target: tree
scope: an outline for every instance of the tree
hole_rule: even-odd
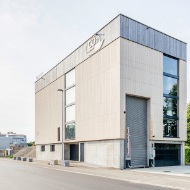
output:
[[[34,146],[35,145],[35,141],[27,143],[27,146]]]
[[[186,146],[189,146],[190,148],[190,103],[188,104],[187,113],[187,139]]]

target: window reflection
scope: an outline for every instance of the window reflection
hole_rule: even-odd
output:
[[[163,72],[177,76],[178,74],[177,69],[178,71],[178,67],[177,60],[166,56],[164,56],[164,68]]]
[[[165,137],[177,137],[177,120],[171,119],[163,119],[164,136]]]
[[[177,86],[177,79],[165,76],[164,75],[163,82],[163,88],[164,92],[162,93],[174,96],[177,96],[177,89],[178,91]]]
[[[175,99],[164,97],[163,100],[163,115],[166,116],[172,116],[177,117],[177,99]]]
[[[69,123],[71,124],[67,124],[65,130],[65,138],[68,139],[75,139],[75,123]]]

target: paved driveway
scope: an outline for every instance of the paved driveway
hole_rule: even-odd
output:
[[[188,166],[178,166],[162,167],[147,168],[143,168],[135,169],[135,171],[143,172],[148,173],[152,173],[156,174],[157,172],[157,174],[172,175],[179,176],[190,177],[190,165],[186,165]]]

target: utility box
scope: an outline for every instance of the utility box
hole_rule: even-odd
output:
[[[50,160],[50,165],[58,165],[58,160]]]

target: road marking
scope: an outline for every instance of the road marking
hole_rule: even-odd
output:
[[[112,179],[117,180],[130,182],[131,183],[142,184],[154,186],[166,188],[168,188],[180,190],[188,190],[187,188],[183,188],[170,186],[166,185],[154,184],[156,183],[152,184],[148,182],[143,182],[135,180],[129,180],[121,178],[119,178],[108,176],[102,175],[92,174],[81,172],[71,171],[65,170],[54,168],[47,167],[41,166],[36,166],[41,168],[55,170],[64,172],[73,173],[77,174],[86,175],[92,176],[105,178],[108,179]]]

